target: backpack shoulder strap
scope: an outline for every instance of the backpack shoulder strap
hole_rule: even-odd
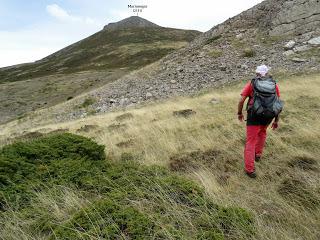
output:
[[[260,78],[256,77],[251,80],[251,85],[254,92],[255,89],[255,84],[257,80],[260,80],[258,79]]]
[[[257,78],[252,78],[251,81],[251,85],[253,93],[254,96],[255,88],[255,80],[256,82]],[[252,98],[253,97],[249,96],[249,100],[247,101],[246,108],[247,112],[251,107],[249,105],[250,102]]]
[[[272,77],[270,74],[269,79],[275,83],[276,83],[276,80],[274,80],[273,75]]]

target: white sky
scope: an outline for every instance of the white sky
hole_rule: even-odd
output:
[[[86,37],[102,29],[104,25],[134,15],[127,7],[128,4],[144,4],[149,6],[140,16],[161,26],[206,31],[210,29],[214,26],[261,2],[261,0],[199,0],[195,1],[181,0],[140,0],[136,1],[130,0],[63,0],[52,1],[48,0],[42,1],[32,1],[39,5],[33,10],[28,10],[29,15],[24,17],[25,12],[21,4],[21,0],[11,0],[17,3],[15,7],[6,11],[6,0],[0,0],[0,32],[0,67],[38,60],[52,53]]]

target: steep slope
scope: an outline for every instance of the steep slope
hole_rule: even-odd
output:
[[[161,58],[171,52],[184,46],[200,34],[200,32],[167,28],[160,27],[146,20],[139,17],[131,17],[116,23],[106,26],[103,30],[87,38],[61,50],[41,60],[34,63],[19,65],[0,69],[0,101],[5,104],[0,104],[1,123],[38,108],[51,106],[103,85],[111,82],[128,73],[133,70],[138,69],[151,63]]]
[[[116,108],[129,106],[149,101],[171,97],[175,95],[190,94],[196,93],[201,90],[213,87],[233,81],[238,81],[244,79],[251,79],[254,74],[255,67],[260,64],[266,64],[272,67],[273,74],[284,73],[289,74],[303,72],[316,72],[320,70],[320,27],[319,23],[320,5],[316,0],[303,1],[299,0],[282,1],[267,0],[215,27],[198,37],[187,46],[168,55],[154,64],[124,77],[115,82],[106,85],[99,89],[56,108],[52,109],[52,115],[47,117],[60,121],[79,118],[93,113],[110,111]],[[81,105],[87,99],[94,99],[93,104],[87,108],[73,110],[75,106]],[[70,110],[71,114],[64,114]]]

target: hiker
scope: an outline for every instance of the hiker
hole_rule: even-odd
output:
[[[267,66],[263,65],[256,68],[256,77],[246,84],[241,93],[241,97],[238,106],[238,118],[240,122],[243,122],[244,118],[242,111],[245,100],[249,97],[247,104],[247,114],[246,141],[244,153],[245,171],[248,176],[252,178],[256,178],[255,165],[255,161],[258,162],[261,158],[266,139],[267,131],[268,126],[272,123],[272,129],[274,130],[278,128],[279,115],[284,105],[280,99],[280,93],[278,85],[268,73],[270,69]]]

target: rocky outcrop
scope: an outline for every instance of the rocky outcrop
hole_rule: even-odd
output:
[[[263,31],[267,31],[271,36],[292,35],[297,35],[319,30],[320,22],[320,0],[267,0],[244,12],[220,25],[215,27],[205,34],[206,35],[231,29],[252,28],[258,28]]]
[[[290,1],[285,1],[282,5],[281,10],[277,13],[276,17],[272,20],[271,25],[270,35],[274,35],[293,34],[295,35],[313,31],[318,30],[320,25],[320,0],[292,0]]]

